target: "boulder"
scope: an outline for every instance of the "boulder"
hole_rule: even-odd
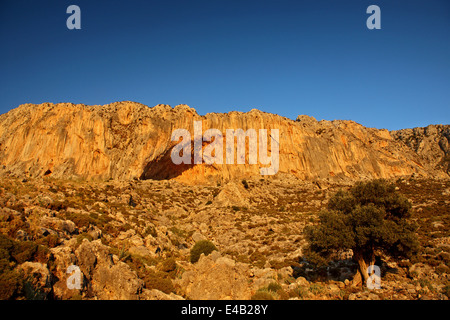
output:
[[[192,238],[194,242],[197,242],[202,240],[206,240],[206,237],[202,234],[199,232],[195,232],[192,234]]]
[[[24,285],[25,297],[29,300],[47,300],[52,290],[51,279],[51,274],[46,265],[38,262],[31,262],[27,261],[22,264],[18,267],[19,272],[23,272],[23,277],[25,280]]]
[[[144,257],[148,256],[152,256],[153,254],[147,247],[143,246],[134,246],[136,247],[132,247],[127,251],[131,254],[140,256]]]
[[[135,300],[139,299],[139,295],[141,292],[144,284],[143,280],[139,279],[135,272],[133,272],[127,264],[119,261],[117,264],[110,266],[102,264],[94,271],[92,279],[92,287],[95,294],[98,299],[111,300]]]
[[[67,273],[69,266],[73,265],[77,265],[77,258],[75,254],[70,246],[59,246],[51,249],[50,250],[54,260],[55,267],[54,274],[58,280],[53,286],[53,294],[56,299],[64,299],[62,300],[70,299],[74,296],[80,294],[81,290],[76,290],[68,288],[67,283],[68,278],[71,274]],[[83,288],[85,284],[84,281],[84,277],[81,277],[81,287]]]
[[[216,262],[210,257],[212,254],[206,257],[202,254],[199,260],[191,270],[184,272],[182,278],[174,281],[181,286],[184,290],[189,299],[198,300],[219,300],[223,299],[244,300],[251,298],[251,292],[248,285],[248,275],[249,271],[247,266],[225,257],[218,258],[215,253]]]
[[[141,294],[140,297],[141,300],[184,300],[184,298],[171,292],[170,294],[167,294],[159,290],[155,289],[147,290],[149,289],[143,289]]]
[[[235,181],[231,181],[226,184],[215,198],[214,197],[213,203],[214,205],[222,207],[234,206],[239,207],[249,207],[249,193],[244,187],[242,183]]]

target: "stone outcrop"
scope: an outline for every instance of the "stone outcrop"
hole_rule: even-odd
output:
[[[50,294],[52,288],[51,285],[51,275],[46,265],[38,262],[31,262],[27,261],[19,266],[19,270],[22,270],[22,276],[26,279],[25,282],[24,289],[26,298],[30,300],[46,300]]]
[[[391,134],[395,139],[403,142],[416,152],[428,162],[438,169],[444,170],[445,172],[450,173],[450,125],[430,125],[426,127],[419,127],[411,129],[404,129],[396,131],[392,131]]]
[[[56,178],[68,179],[79,178],[92,180],[147,178],[162,180],[174,178],[190,183],[228,180],[235,177],[259,176],[261,164],[248,164],[248,156],[245,164],[187,164],[175,165],[170,158],[171,150],[179,141],[170,141],[174,129],[186,128],[193,136],[193,120],[202,121],[202,131],[212,128],[218,129],[225,136],[226,129],[270,129],[279,129],[279,173],[291,174],[301,179],[327,179],[339,181],[372,178],[387,178],[405,175],[442,176],[447,174],[435,169],[434,162],[418,154],[399,139],[395,139],[388,131],[365,127],[352,121],[319,121],[309,116],[300,116],[294,121],[277,115],[265,113],[254,109],[249,112],[211,113],[201,116],[192,108],[181,104],[173,108],[167,105],[158,105],[151,108],[135,102],[119,102],[101,106],[88,106],[79,104],[63,103],[24,104],[0,116],[0,165],[3,172],[13,176],[37,177],[46,175]],[[203,148],[208,144],[203,141]],[[224,140],[224,157],[226,144]]]
[[[71,241],[65,246],[60,246],[52,249],[52,256],[54,257],[56,268],[55,273],[58,280],[53,286],[54,295],[58,299],[70,299],[81,292],[86,291],[99,299],[112,300],[137,300],[144,284],[129,267],[128,265],[120,261],[114,261],[108,251],[109,247],[103,245],[100,240],[90,242],[85,239],[77,249],[73,250],[76,241]],[[67,272],[69,265],[75,265],[79,267],[81,273],[80,290],[74,290],[66,285],[69,275]]]
[[[206,257],[202,254],[199,260],[194,266],[192,270],[186,271],[178,282],[181,287],[185,289],[186,295],[191,299],[196,300],[200,300],[204,299],[209,300],[248,300],[251,296],[251,292],[249,289],[247,280],[249,271],[247,266],[240,264],[229,258],[221,256],[219,252],[215,251],[212,254]]]

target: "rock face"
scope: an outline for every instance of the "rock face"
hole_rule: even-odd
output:
[[[186,293],[191,299],[198,300],[206,299],[207,300],[248,300],[251,296],[251,292],[248,287],[248,267],[242,264],[238,264],[233,260],[222,256],[216,251],[208,257],[202,255],[193,270],[185,272],[182,278],[178,282],[181,287],[185,288]]]
[[[402,141],[408,140],[409,134],[396,132],[392,135],[386,130],[367,128],[352,121],[318,121],[311,117],[301,116],[295,121],[276,115],[254,110],[246,113],[232,112],[225,114],[210,113],[203,116],[198,115],[194,109],[184,105],[175,106],[159,105],[152,108],[133,102],[119,102],[101,106],[90,106],[66,103],[25,104],[0,116],[0,164],[5,172],[13,176],[36,177],[46,175],[56,178],[112,179],[151,178],[156,180],[175,178],[181,181],[196,182],[221,181],[235,177],[260,176],[260,167],[268,167],[261,164],[248,164],[248,155],[245,164],[174,164],[170,157],[173,147],[179,143],[171,140],[173,130],[185,128],[194,136],[193,121],[202,121],[202,133],[211,128],[218,129],[224,136],[223,150],[226,155],[225,129],[267,129],[270,134],[272,129],[279,129],[279,172],[291,174],[301,179],[316,179],[349,180],[371,178],[387,178],[404,175],[418,174],[424,176],[447,176],[440,170],[434,170],[437,158],[430,159],[419,155]],[[443,131],[436,127],[439,136],[445,130],[447,139],[436,143],[448,151],[448,127]],[[427,148],[415,147],[415,143],[408,143],[419,153],[427,154]],[[210,143],[203,141],[203,149]],[[271,150],[269,138],[268,151],[269,155]]]
[[[428,125],[430,126],[410,129],[404,129],[396,131],[392,131],[391,134],[395,139],[403,142],[434,166],[439,169],[441,169],[450,174],[450,125]]]
[[[55,297],[59,299],[70,299],[75,294],[81,292],[67,287],[66,283],[69,276],[66,271],[69,265],[75,264],[79,267],[83,278],[81,282],[82,289],[88,289],[90,294],[95,296],[99,299],[110,300],[136,300],[143,287],[143,281],[139,279],[135,273],[123,262],[119,261],[115,263],[108,252],[108,247],[104,246],[100,240],[89,242],[86,238],[74,253],[70,246],[63,246],[52,249],[52,253],[55,258],[57,268],[56,273],[59,280],[53,285]]]
[[[23,275],[26,279],[25,286],[25,294],[27,299],[34,300],[46,300],[51,292],[51,275],[49,271],[46,266],[41,263],[37,262],[31,262],[27,261],[20,265],[18,269],[23,270]]]

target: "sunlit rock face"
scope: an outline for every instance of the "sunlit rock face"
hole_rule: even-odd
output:
[[[225,133],[227,129],[255,130],[266,129],[269,136],[274,128],[278,130],[279,164],[277,174],[291,174],[303,180],[323,179],[338,180],[354,180],[374,178],[387,178],[415,174],[425,176],[447,176],[443,169],[436,167],[436,163],[419,154],[399,138],[398,131],[392,134],[388,131],[365,127],[352,121],[320,121],[303,115],[294,120],[254,109],[248,112],[211,113],[201,116],[192,108],[182,104],[173,108],[167,105],[149,107],[139,103],[124,101],[101,106],[64,103],[25,104],[0,116],[0,163],[2,170],[10,175],[36,177],[45,175],[60,179],[86,179],[91,180],[122,179],[174,179],[190,183],[207,183],[260,175],[260,169],[268,166],[260,163],[248,164],[249,140],[245,142],[246,155],[244,164],[215,163],[211,164],[202,163],[174,164],[171,157],[172,149],[181,141],[172,139],[172,132],[177,129],[187,129],[192,136],[192,160],[194,156],[194,121],[201,121],[201,134],[210,129],[216,129],[223,133],[223,156],[227,153]],[[270,156],[272,149],[271,140],[268,136],[267,152]],[[204,150],[211,142],[203,140],[200,147]],[[262,146],[258,141],[257,151]],[[238,154],[235,143],[234,154]]]

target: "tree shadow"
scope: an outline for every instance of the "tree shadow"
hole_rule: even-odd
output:
[[[299,264],[293,266],[293,278],[303,277],[310,282],[314,282],[318,281],[322,282],[326,282],[330,280],[343,282],[347,279],[351,281],[357,270],[357,264],[351,259],[346,259],[331,261],[326,265],[322,266],[317,266],[306,261],[307,260],[300,259]]]
[[[299,257],[299,262],[292,266],[294,278],[303,277],[310,282],[314,282],[318,281],[322,282],[326,282],[330,280],[335,281],[343,282],[346,280],[352,281],[357,271],[358,267],[357,262],[350,258],[346,259],[338,259],[329,261],[326,265],[318,266],[309,262],[303,257]],[[399,272],[398,268],[390,268],[384,260],[382,260],[380,256],[376,256],[375,265],[379,266],[381,270],[381,277],[385,277],[389,273],[398,274]]]

